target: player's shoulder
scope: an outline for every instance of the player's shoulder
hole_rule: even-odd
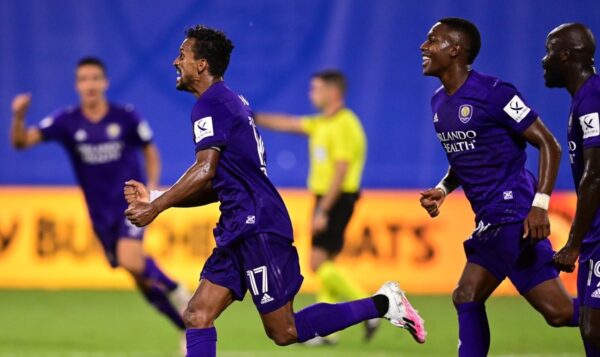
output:
[[[575,97],[576,101],[579,104],[583,106],[589,106],[600,107],[600,75],[596,74],[591,77],[588,80],[580,90],[580,93],[577,93]]]
[[[244,115],[244,118],[251,111],[250,102],[242,95],[238,94],[231,89],[223,82],[219,82],[212,87],[199,98],[198,99],[194,106],[194,112],[197,116],[199,114],[207,116],[216,116],[235,117],[239,115]]]

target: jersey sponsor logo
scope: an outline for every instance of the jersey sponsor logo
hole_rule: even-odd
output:
[[[513,198],[513,192],[511,191],[504,191],[503,194],[503,199],[506,200],[512,200]]]
[[[451,153],[467,151],[474,150],[476,141],[477,133],[473,130],[466,131],[452,131],[436,133],[442,145],[446,153]]]
[[[197,143],[204,139],[204,138],[213,136],[214,134],[213,126],[212,117],[208,116],[210,117],[205,117],[197,120],[194,124],[194,128],[195,142]]]
[[[591,137],[600,136],[600,127],[599,112],[594,112],[596,113],[591,113],[584,115],[579,118],[580,123],[583,133],[583,140]]]
[[[525,104],[518,95],[515,95],[506,105],[503,109],[506,114],[507,114],[514,120],[518,123],[522,121],[529,113],[531,109],[525,105]]]
[[[473,109],[472,105],[468,104],[464,104],[459,107],[459,111],[458,115],[461,122],[465,124],[472,118],[473,110]]]
[[[436,123],[439,121],[438,116],[438,115],[439,114],[435,113],[433,118],[433,122]]]
[[[111,139],[115,139],[116,138],[120,135],[121,131],[121,128],[119,124],[115,123],[112,123],[108,125],[106,131],[107,136]]]
[[[85,130],[84,129],[80,129],[75,132],[74,137],[75,141],[81,142],[86,140],[87,138],[87,134]]]
[[[153,132],[149,125],[146,121],[143,121],[138,124],[137,129],[138,136],[144,141],[150,141],[153,137]]]
[[[44,118],[40,121],[39,126],[42,130],[43,129],[47,128],[53,125],[54,121],[54,118],[50,116]]]
[[[121,158],[123,146],[124,146],[122,142],[116,141],[118,142],[109,142],[98,144],[80,144],[76,147],[79,153],[82,161],[87,164],[101,164],[119,160]]]

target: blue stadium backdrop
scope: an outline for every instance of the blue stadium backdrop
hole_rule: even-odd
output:
[[[388,0],[307,0],[267,1],[199,0],[158,1],[1,0],[0,5],[0,171],[0,184],[73,184],[74,179],[65,155],[57,145],[46,145],[24,153],[16,153],[9,147],[10,101],[17,92],[31,91],[34,99],[28,120],[37,121],[56,108],[77,101],[73,89],[73,67],[79,57],[96,54],[107,62],[111,81],[110,100],[133,104],[152,123],[164,162],[163,182],[172,183],[193,160],[189,118],[193,97],[174,88],[176,74],[171,64],[176,55],[186,25],[201,23],[224,29],[236,45],[226,79],[229,85],[246,96],[257,111],[284,111],[301,114],[313,112],[307,97],[307,81],[312,72],[325,68],[337,67],[346,72],[350,81],[348,103],[362,118],[370,143],[367,167],[364,177],[365,186],[372,188],[421,188],[434,184],[445,169],[446,162],[432,128],[429,97],[439,84],[435,79],[421,77],[419,47],[431,25],[440,17],[459,16],[474,20],[483,34],[483,48],[474,68],[501,77],[516,84],[564,144],[569,100],[565,92],[545,89],[539,60],[543,56],[545,35],[554,26],[567,21],[583,21],[600,36],[600,2],[593,0],[550,1],[502,0],[495,1],[439,0],[420,1]],[[303,187],[307,168],[307,152],[304,139],[264,132],[269,157],[270,175],[278,186]],[[559,189],[570,189],[572,184],[565,154],[558,183]]]

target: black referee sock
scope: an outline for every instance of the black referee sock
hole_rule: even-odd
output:
[[[379,312],[379,316],[382,317],[388,312],[389,308],[389,299],[384,295],[376,295],[372,297],[372,299],[378,312]]]

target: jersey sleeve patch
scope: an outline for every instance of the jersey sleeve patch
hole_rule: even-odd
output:
[[[600,136],[600,125],[599,112],[594,112],[596,113],[591,113],[584,115],[579,118],[580,123],[583,133],[583,139],[587,139],[587,138]]]
[[[142,121],[138,124],[137,129],[137,133],[141,140],[145,142],[148,142],[152,140],[153,136],[153,132],[151,128],[147,122],[146,121]]]
[[[531,110],[522,100],[518,95],[514,95],[510,101],[506,105],[503,109],[505,113],[518,123],[519,123],[528,115]]]
[[[214,130],[213,126],[212,117],[210,116],[199,119],[194,122],[194,127],[195,143],[198,143],[205,138],[209,137],[214,136]]]
[[[54,119],[52,116],[48,116],[44,118],[39,122],[39,127],[40,129],[44,129],[48,128],[53,125],[54,121]]]

